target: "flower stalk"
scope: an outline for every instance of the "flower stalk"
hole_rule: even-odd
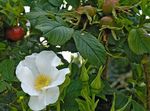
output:
[[[147,110],[149,111],[150,109],[150,56],[148,55],[144,55],[142,62],[143,66],[144,74],[145,74],[145,78],[147,90],[146,94],[147,92]]]
[[[57,106],[57,111],[60,111],[60,101],[58,101]]]

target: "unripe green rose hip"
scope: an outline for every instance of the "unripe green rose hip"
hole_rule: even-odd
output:
[[[90,5],[85,5],[87,6],[81,6],[77,8],[77,13],[82,14],[80,15],[84,14],[87,14],[92,17],[96,14],[96,9]]]
[[[101,25],[113,26],[114,22],[113,18],[110,16],[105,16],[101,18],[100,21],[100,25],[103,26]]]
[[[114,9],[116,5],[119,5],[119,0],[104,0],[104,2],[102,6],[102,10],[105,15],[110,15],[112,13],[113,7]]]

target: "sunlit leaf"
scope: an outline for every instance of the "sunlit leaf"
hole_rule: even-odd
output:
[[[128,41],[130,49],[135,53],[138,54],[150,53],[150,37],[148,37],[148,35],[146,31],[144,29],[140,28],[141,29],[133,29],[129,32]]]

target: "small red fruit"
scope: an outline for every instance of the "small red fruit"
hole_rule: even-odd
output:
[[[20,40],[24,38],[25,32],[23,28],[19,26],[15,26],[15,27],[8,28],[6,31],[6,38],[12,41],[16,41]]]
[[[108,15],[112,13],[113,7],[114,9],[116,5],[119,5],[119,0],[104,0],[104,2],[102,6],[102,10],[105,15]]]

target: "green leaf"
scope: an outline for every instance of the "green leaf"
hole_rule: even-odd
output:
[[[30,12],[25,15],[30,19],[34,19],[38,17],[47,15],[48,13],[42,10],[41,10],[37,12]]]
[[[143,26],[145,30],[150,31],[150,23],[145,23]]]
[[[139,0],[131,0],[133,1],[125,0],[120,0],[119,3],[125,6],[132,6],[132,4],[135,4],[139,2]]]
[[[65,44],[68,40],[70,40],[74,31],[74,29],[63,26],[57,22],[55,21],[49,21],[51,20],[44,22],[39,25],[38,25],[35,27],[43,32],[43,36],[47,37],[48,38],[48,42],[53,45],[61,45]]]
[[[128,106],[132,99],[132,96],[129,97],[128,100],[125,105],[123,105],[120,109],[116,110],[115,110],[116,102],[116,94],[114,92],[114,97],[112,105],[111,110],[112,111],[125,111],[126,107]]]
[[[36,25],[36,27],[35,28],[40,30],[44,33],[42,34],[47,34],[49,31],[54,30],[52,29],[60,26],[62,25],[57,22],[52,20],[47,20],[42,18],[41,20],[42,20],[40,24]],[[43,22],[42,23],[42,21],[43,21]]]
[[[132,103],[133,108],[132,111],[146,111],[143,106],[140,105],[140,104],[133,100]]]
[[[15,77],[14,73],[15,67],[14,61],[12,60],[7,59],[7,60],[2,61],[0,64],[0,74],[1,74],[3,79],[7,81],[14,81]]]
[[[142,55],[138,55],[133,52],[129,47],[128,43],[127,42],[125,43],[124,44],[123,48],[127,56],[130,61],[131,62],[136,63],[140,63],[142,58]]]
[[[0,51],[5,50],[6,46],[6,44],[1,42],[0,43]]]
[[[89,59],[87,60],[94,65],[100,66],[101,65],[105,63],[106,58],[106,54],[104,46],[92,35],[88,33],[84,32],[86,33],[82,33],[78,31],[76,31],[73,36],[77,49],[80,53],[85,59]]]
[[[19,0],[11,0],[15,3]]]
[[[128,106],[132,99],[132,97],[131,95],[128,99],[127,103],[121,108],[116,111],[125,111],[126,107]]]
[[[78,105],[75,99],[80,96],[80,94],[82,87],[82,83],[80,81],[76,80],[72,80],[69,86],[67,87],[65,99],[64,100],[64,104],[62,104],[63,109],[66,111],[78,111]]]
[[[97,75],[91,83],[91,88],[93,91],[92,92],[96,94],[98,94],[100,90],[101,91],[103,88],[101,76],[102,73],[104,69],[102,66],[99,68],[98,74]]]
[[[63,0],[48,0],[49,2],[50,3],[55,6],[59,7],[63,2]]]
[[[142,0],[142,2],[141,6],[142,4],[141,8],[142,6],[142,11],[144,15],[150,16],[150,4],[149,0]]]
[[[87,108],[84,106],[86,106],[86,102],[85,101],[80,99],[76,99],[77,103],[78,103],[79,109],[81,111],[87,111]]]
[[[62,26],[58,27],[57,27],[50,31],[46,34],[44,35],[47,37],[48,37],[49,44],[50,43],[53,45],[61,45],[65,44],[68,40],[70,40],[74,31],[72,28],[69,28]]]
[[[130,49],[135,53],[138,54],[150,53],[150,45],[149,47],[150,43],[150,37],[148,37],[148,35],[146,31],[144,29],[140,28],[138,29],[133,29],[129,32],[128,41]]]
[[[104,1],[105,0],[98,0],[98,8],[101,8]]]
[[[124,107],[128,102],[130,100],[129,97],[128,97],[122,93],[118,92],[120,93],[116,92],[116,96],[115,107],[116,109],[120,109]]]
[[[87,88],[82,88],[81,92],[81,96],[84,97],[80,99],[76,99],[77,102],[79,106],[80,111],[95,111],[91,109],[95,108],[95,104],[96,106],[95,101],[93,101],[91,97],[89,95],[89,89]],[[84,99],[83,100],[83,98],[84,98]]]
[[[60,86],[60,91],[61,97],[59,97],[63,100],[66,94],[66,89],[69,84],[70,84],[70,80],[69,76],[66,76],[65,82],[61,85]]]
[[[7,89],[7,83],[3,81],[0,81],[0,93]]]
[[[116,96],[114,92],[114,96],[112,104],[111,109],[110,111],[115,111],[115,106]]]
[[[88,72],[85,66],[85,64],[84,62],[81,68],[80,80],[83,82],[88,82],[89,78]]]

